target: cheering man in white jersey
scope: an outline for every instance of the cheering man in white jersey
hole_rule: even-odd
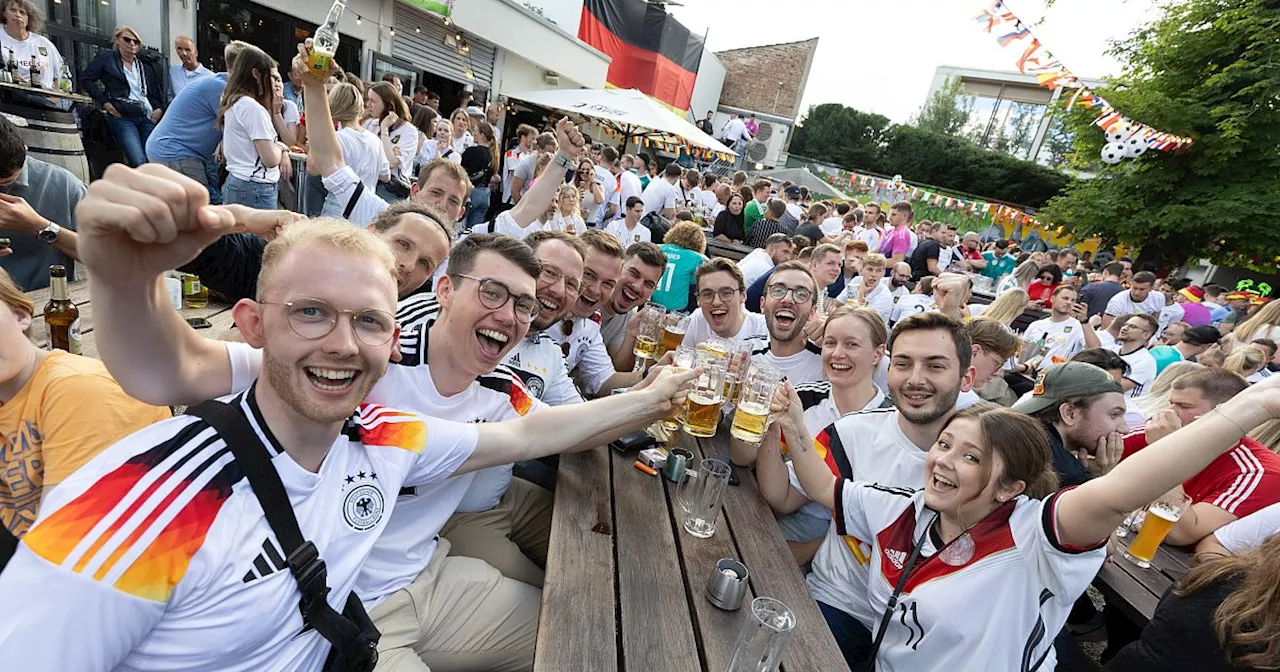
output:
[[[789,381],[796,385],[823,379],[822,348],[807,340],[807,327],[814,316],[817,284],[804,262],[788,261],[776,267],[766,283],[761,303],[770,338],[767,345],[754,348],[751,353],[753,361],[770,364],[781,370]]]
[[[666,255],[653,243],[642,242],[627,246],[621,274],[612,295],[600,308],[602,337],[617,371],[631,371],[634,367],[634,343],[638,325],[634,319],[640,308],[650,299],[665,271],[667,262]]]
[[[24,670],[92,670],[179,667],[226,670],[320,670],[330,646],[298,609],[298,581],[282,559],[292,555],[263,517],[262,491],[240,484],[246,466],[230,452],[266,451],[302,532],[327,565],[328,604],[342,608],[378,538],[386,528],[401,487],[428,486],[449,476],[545,454],[553,443],[592,445],[612,429],[608,417],[637,417],[679,399],[682,376],[661,375],[643,391],[598,402],[599,408],[551,410],[508,423],[468,426],[395,410],[363,401],[387,368],[397,333],[393,318],[396,278],[392,253],[374,235],[342,223],[321,221],[287,228],[266,252],[259,301],[243,300],[233,309],[241,333],[251,345],[263,347],[261,381],[240,381],[245,392],[229,398],[231,416],[243,419],[262,445],[229,447],[208,422],[190,415],[165,421],[117,443],[61,485],[0,580],[0,601],[11,618],[0,622],[0,660],[22,661]],[[136,367],[160,379],[187,376],[194,386],[225,391],[236,383],[227,348],[215,342],[188,358],[165,356],[199,339],[168,306],[160,275],[233,224],[224,210],[209,206],[207,189],[167,168],[149,165],[136,170],[116,166],[91,188],[78,213],[94,298],[113,315],[99,324],[118,335],[98,341],[108,362]]]
[[[840,478],[856,478],[890,487],[921,488],[926,455],[954,410],[960,391],[972,384],[971,343],[962,324],[938,313],[924,313],[903,318],[893,331],[888,344],[891,355],[888,386],[895,408],[850,413],[816,435],[814,441],[829,469]],[[813,560],[813,570],[807,578],[811,592],[850,662],[865,660],[870,650],[873,629],[880,614],[871,613],[866,597],[871,540],[837,535],[833,525]],[[756,463],[783,468],[777,441],[764,441]]]
[[[696,299],[700,310],[693,313],[683,343],[687,347],[694,347],[714,336],[748,342],[753,349],[764,345],[769,337],[767,325],[762,314],[747,312],[744,304],[746,287],[741,270],[730,260],[723,258],[714,258],[700,265],[695,272]]]

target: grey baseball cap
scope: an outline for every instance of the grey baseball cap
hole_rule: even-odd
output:
[[[1013,410],[1026,414],[1032,414],[1057,405],[1071,398],[1089,397],[1112,392],[1123,393],[1123,387],[1111,377],[1108,372],[1096,366],[1081,362],[1066,362],[1040,372],[1031,396],[1013,406]]]

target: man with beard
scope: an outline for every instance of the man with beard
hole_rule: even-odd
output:
[[[1165,295],[1153,291],[1156,278],[1154,274],[1147,271],[1137,273],[1133,276],[1128,290],[1117,293],[1108,301],[1103,318],[1102,327],[1107,328],[1116,316],[1128,314],[1143,314],[1155,316],[1160,314],[1165,304]]]
[[[818,285],[819,291],[826,291],[829,297],[837,298],[844,288],[842,273],[842,251],[840,247],[830,244],[820,244],[812,250],[808,263],[808,270]],[[771,271],[754,282],[747,290],[746,305],[747,309],[758,313],[761,309],[761,300],[772,273]]]
[[[446,545],[435,546],[437,529],[488,469],[567,447],[586,448],[621,429],[611,419],[649,413],[646,403],[669,407],[680,394],[660,376],[636,396],[592,403],[617,405],[545,410],[511,422],[465,427],[376,405],[395,398],[437,415],[492,412],[502,419],[520,417],[536,405],[509,372],[484,385],[475,376],[497,363],[479,332],[496,333],[513,343],[538,306],[531,294],[538,263],[520,242],[507,245],[518,262],[472,243],[473,253],[456,254],[454,263],[500,276],[471,281],[459,266],[440,289],[440,303],[452,325],[433,334],[443,342],[436,367],[387,366],[395,338],[395,272],[391,252],[377,237],[333,220],[294,224],[266,252],[259,299],[238,302],[235,316],[247,345],[202,339],[168,305],[159,276],[233,224],[225,209],[208,206],[207,189],[164,168],[115,169],[93,186],[80,216],[84,259],[94,278],[94,297],[107,312],[97,324],[100,352],[130,394],[189,404],[237,390],[231,406],[251,423],[292,495],[300,525],[328,564],[329,603],[341,606],[354,588],[382,630],[383,660],[425,669],[420,657],[460,660],[485,669],[523,669],[531,664],[539,598],[533,588],[508,580],[484,562],[445,558]],[[178,659],[205,669],[320,670],[329,647],[298,612],[298,585],[280,560],[295,550],[270,544],[273,535],[250,488],[235,487],[241,472],[195,417],[184,415],[138,434],[59,487],[63,500],[46,502],[43,512],[57,530],[93,528],[82,493],[109,491],[94,484],[99,472],[127,463],[140,444],[190,452],[158,463],[156,478],[170,477],[163,464],[203,464],[230,480],[198,495],[218,504],[195,520],[190,497],[177,496],[172,514],[157,519],[184,521],[175,540],[194,545],[163,593],[117,581],[94,592],[87,578],[42,559],[28,573],[21,564],[43,554],[38,535],[5,571],[5,597],[43,606],[39,628],[48,637],[52,623],[82,628],[96,613],[110,622],[90,623],[89,633],[111,633],[111,639],[86,648],[38,647],[50,663],[32,669],[171,666]],[[265,619],[288,626],[246,641],[243,634]],[[502,306],[487,308],[481,285],[505,287]],[[476,283],[475,298],[454,300],[454,284]],[[488,389],[489,397],[464,396],[461,407],[448,409],[451,396]],[[247,502],[227,505],[235,520],[219,523],[218,510],[236,496]],[[8,640],[29,648],[32,637],[10,630]],[[58,600],[36,599],[31,591],[62,596]],[[64,572],[76,587],[57,588]],[[181,622],[200,613],[200,624]],[[198,450],[223,451],[200,458]]]
[[[963,324],[938,313],[925,313],[904,318],[894,329],[888,343],[891,356],[887,389],[895,407],[848,414],[815,436],[813,444],[837,476],[878,483],[884,486],[917,489],[923,486],[924,460],[954,409],[959,392],[972,384],[971,344]],[[867,602],[868,563],[872,555],[869,541],[837,536],[833,525],[813,560],[813,571],[806,577],[812,594],[851,665],[868,657],[872,643],[872,633],[882,614],[871,612]],[[764,441],[757,461],[778,460],[776,444]]]
[[[631,371],[634,364],[634,334],[628,327],[636,313],[651,297],[663,275],[667,262],[665,254],[654,243],[631,244],[627,249],[618,283],[610,296],[600,308],[600,330],[607,349],[618,371]]]
[[[1142,396],[1144,389],[1154,381],[1157,365],[1147,347],[1157,328],[1157,319],[1147,314],[1135,314],[1128,319],[1120,329],[1116,345],[1110,348],[1121,356],[1130,365],[1130,371],[1122,383],[1129,396],[1135,398]]]
[[[750,343],[754,346],[767,342],[768,330],[763,315],[746,311],[743,302],[745,287],[741,271],[730,260],[723,258],[714,258],[699,267],[695,272],[695,296],[700,309],[692,314],[689,327],[682,344],[687,347],[694,347],[714,336]]]
[[[1072,361],[1041,371],[1031,396],[1014,405],[1013,410],[1030,415],[1041,421],[1052,448],[1054,468],[1063,486],[1077,485],[1108,472],[1120,459],[1123,446],[1121,438],[1127,427],[1124,418],[1126,408],[1123,389],[1104,369],[1082,362]]]
[[[794,385],[821,380],[823,376],[821,347],[812,344],[806,337],[806,327],[814,312],[817,288],[812,275],[802,262],[792,260],[777,267],[769,279],[762,302],[763,312],[770,338],[767,346],[752,350],[752,360],[770,364],[780,369]]]
[[[881,280],[888,288],[895,304],[902,298],[912,293],[909,285],[911,278],[911,268],[909,264],[905,262],[900,262],[893,265],[889,276]]]
[[[1058,287],[1053,293],[1050,304],[1050,316],[1031,323],[1022,337],[1029,342],[1039,344],[1043,347],[1036,364],[1020,364],[1014,367],[1013,372],[1034,375],[1033,368],[1043,368],[1067,362],[1077,353],[1087,348],[1102,347],[1088,320],[1086,306],[1078,301],[1078,293],[1074,287],[1064,285]]]

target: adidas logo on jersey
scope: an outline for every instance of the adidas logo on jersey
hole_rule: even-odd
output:
[[[908,555],[905,552],[893,549],[887,549],[885,552],[886,557],[892,562],[897,569],[901,570],[904,566]]]
[[[263,550],[254,558],[251,569],[243,576],[242,583],[249,583],[257,579],[265,577],[275,572],[287,568],[287,563],[273,538],[266,538],[263,543]]]
[[[518,351],[517,353],[513,353],[508,361],[508,364],[514,366],[520,366],[520,359]]]

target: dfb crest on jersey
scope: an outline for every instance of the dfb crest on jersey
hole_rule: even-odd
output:
[[[379,523],[382,517],[385,503],[383,494],[376,484],[369,483],[357,484],[349,490],[344,498],[343,509],[344,520],[353,530],[361,532],[371,529]]]

